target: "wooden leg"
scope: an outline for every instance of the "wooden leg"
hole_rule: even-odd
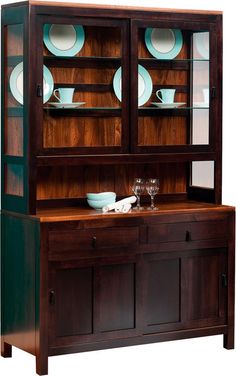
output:
[[[2,340],[1,347],[1,356],[7,358],[12,357],[12,346],[7,343],[3,341]]]
[[[42,354],[36,356],[36,373],[39,375],[47,375],[48,373],[48,357],[46,356],[42,356]]]
[[[234,349],[234,328],[230,328],[228,334],[224,335],[224,339],[223,344],[224,348],[229,349],[227,350]]]

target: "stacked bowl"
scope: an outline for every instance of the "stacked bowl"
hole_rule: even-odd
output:
[[[100,193],[88,193],[86,194],[88,205],[93,208],[97,210],[99,210],[103,208],[103,207],[116,202],[116,193],[114,192],[102,192]]]

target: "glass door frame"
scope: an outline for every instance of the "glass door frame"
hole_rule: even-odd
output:
[[[47,155],[66,155],[70,154],[77,155],[106,154],[127,152],[129,143],[129,85],[130,78],[129,65],[129,24],[127,20],[107,19],[100,17],[93,18],[56,15],[37,15],[37,60],[38,63],[36,67],[35,96],[35,113],[37,113],[36,126],[37,130],[36,151],[36,155],[40,156]],[[42,85],[43,79],[42,75],[44,59],[43,52],[43,24],[52,24],[54,23],[61,24],[80,24],[84,26],[120,27],[121,33],[121,56],[120,60],[122,68],[122,101],[124,104],[121,103],[121,146],[115,146],[69,147],[43,148],[43,105],[42,96],[37,96],[37,88],[42,94]]]
[[[131,91],[133,94],[131,98],[131,132],[132,136],[131,141],[131,149],[133,153],[147,153],[192,152],[209,152],[216,151],[216,136],[215,134],[219,127],[215,122],[221,122],[221,120],[218,116],[216,108],[221,105],[221,88],[218,84],[217,73],[217,67],[218,55],[216,39],[217,30],[215,22],[203,22],[176,20],[170,21],[162,20],[160,14],[160,19],[136,19],[131,21],[131,65],[132,69],[131,82]],[[210,93],[209,118],[209,144],[205,145],[193,145],[189,144],[181,145],[152,145],[138,146],[138,121],[140,109],[138,109],[137,96],[133,93],[137,93],[138,89],[137,76],[138,78],[138,29],[141,28],[150,28],[148,27],[164,28],[199,31],[209,31],[210,35],[209,83]]]

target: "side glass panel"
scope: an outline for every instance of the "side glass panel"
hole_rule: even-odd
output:
[[[2,144],[3,146],[3,159],[7,156],[8,160],[3,162],[4,164],[3,173],[4,184],[3,191],[8,195],[24,197],[24,164],[23,160],[24,154],[24,105],[23,78],[24,74],[23,55],[23,33],[24,31],[23,24],[4,25],[4,53],[5,51],[4,60],[4,139]],[[14,162],[17,157],[17,163]],[[19,208],[15,207],[16,211]]]
[[[209,32],[179,29],[157,28],[140,28],[138,30],[138,88],[137,99],[138,123],[137,146],[142,147],[185,145],[209,145],[209,74],[210,70],[209,41]]]
[[[23,196],[23,188],[24,190],[23,181],[24,175],[23,166],[21,165],[9,163],[5,165],[5,193],[16,196]]]
[[[214,189],[214,170],[215,168],[214,161],[193,161],[192,164],[191,182],[191,186],[205,188]]]
[[[44,80],[43,143],[43,148],[87,148],[88,153],[90,148],[107,148],[122,147],[122,133],[123,111],[124,107],[121,100],[123,74],[121,67],[123,63],[122,56],[122,30],[120,26],[75,25],[59,24],[44,24],[43,32],[44,52]]]
[[[198,33],[193,33],[192,41],[193,49],[192,76],[192,108],[193,106],[192,115],[192,144],[209,144],[209,107],[210,103],[209,88],[209,73],[210,69],[209,64],[209,32],[200,32]]]
[[[23,24],[5,26],[5,68],[5,127],[4,154],[14,156],[23,156],[23,82]]]

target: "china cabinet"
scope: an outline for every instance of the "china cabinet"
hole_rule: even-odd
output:
[[[36,371],[40,376],[48,373],[48,356],[76,352],[219,334],[223,335],[225,349],[234,348],[234,208],[221,204],[222,152],[221,146],[222,88],[222,14],[217,12],[114,7],[30,1],[2,6],[2,250],[2,334],[1,338],[2,356],[10,358],[13,345],[36,356]],[[154,201],[159,210],[146,210],[150,203],[149,194],[141,195],[143,209],[125,213],[104,213],[89,208],[86,201],[86,192],[115,191],[118,199],[131,195],[132,181],[138,177],[146,179],[159,178],[160,190]]]

